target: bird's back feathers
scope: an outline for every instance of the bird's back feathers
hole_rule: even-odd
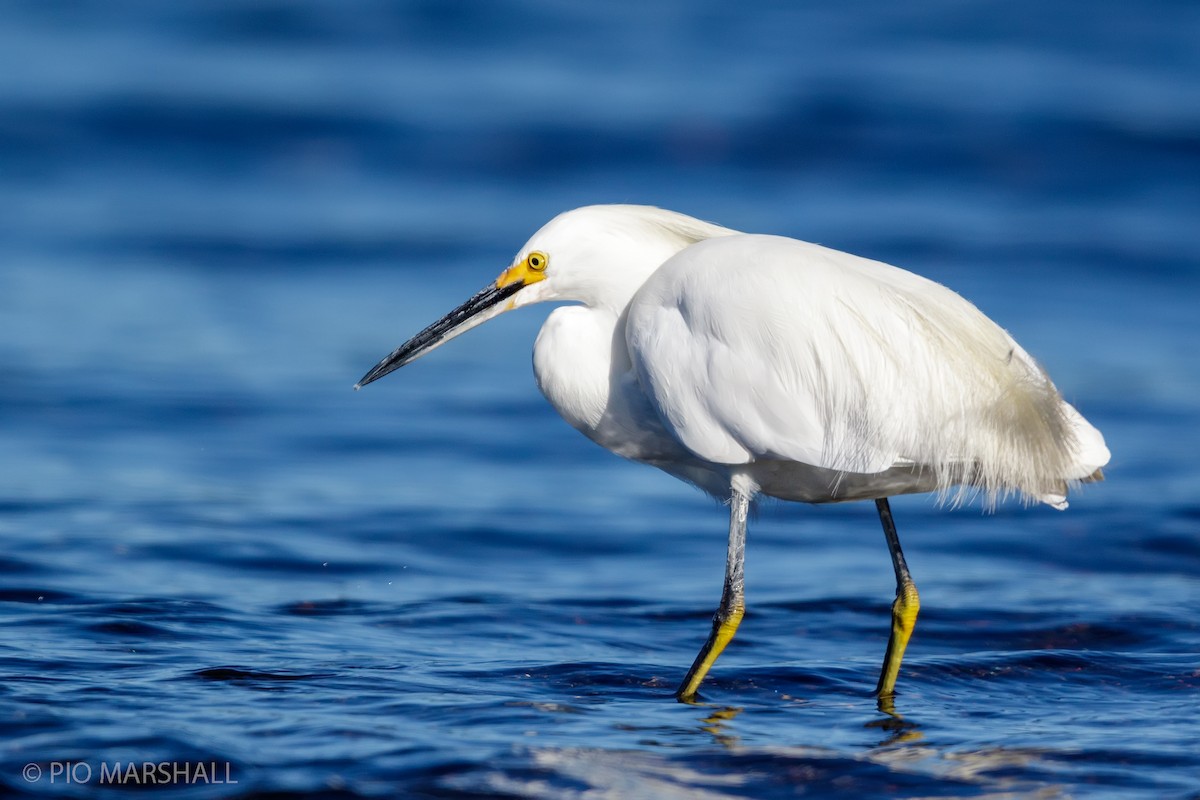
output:
[[[1086,479],[1109,459],[1100,434],[1063,400],[1043,369],[1004,331],[963,298],[943,286],[898,268],[795,240],[771,236],[739,235],[706,240],[686,248],[659,268],[633,297],[626,322],[626,337],[635,371],[667,427],[699,458],[724,465],[787,459],[842,474],[868,475],[906,467],[933,476],[933,485],[945,493],[954,486],[980,488],[990,500],[1014,491],[1056,505],[1065,505],[1066,483]]]

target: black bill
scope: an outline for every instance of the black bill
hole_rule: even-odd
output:
[[[464,303],[411,338],[367,372],[354,388],[358,389],[381,378],[415,360],[441,344],[474,326],[471,321],[484,312],[510,297],[523,287],[524,282],[517,280],[501,288],[492,283],[477,293]]]

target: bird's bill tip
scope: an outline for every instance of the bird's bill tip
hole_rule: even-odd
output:
[[[436,345],[419,347],[410,354],[403,351],[410,346],[407,343],[383,359],[370,370],[354,385],[354,389],[357,391],[405,365]]]

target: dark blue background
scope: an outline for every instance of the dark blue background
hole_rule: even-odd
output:
[[[1200,795],[1197,591],[1200,572],[1200,322],[1200,6],[1187,2],[841,4],[673,2],[195,2],[22,2],[0,10],[0,679],[0,789],[43,797],[96,792],[49,778],[54,762],[230,761],[237,786],[175,786],[168,796],[869,797],[1027,794],[1163,798]],[[360,394],[349,388],[379,357],[499,273],[530,233],[560,210],[595,202],[654,203],[745,230],[788,234],[898,264],[948,284],[979,305],[1045,363],[1065,395],[1105,432],[1114,455],[1107,483],[1087,488],[1065,513],[1008,504],[992,517],[914,497],[893,505],[925,608],[901,678],[900,726],[877,712],[870,696],[886,637],[893,578],[872,506],[767,506],[750,531],[747,621],[706,685],[707,708],[676,705],[669,696],[704,637],[721,586],[725,513],[670,477],[612,458],[568,429],[536,394],[527,361],[543,309],[511,314]]]

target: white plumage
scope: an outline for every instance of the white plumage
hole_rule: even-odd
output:
[[[716,475],[700,485],[727,498],[731,468],[747,474],[768,496],[812,502],[865,498],[886,494],[978,486],[990,496],[1014,491],[1065,508],[1066,484],[1088,478],[1109,459],[1101,435],[1065,403],[1045,373],[1007,333],[957,294],[934,282],[895,267],[788,238],[738,233],[670,212],[634,206],[599,206],[567,212],[538,232],[518,255],[541,250],[571,273],[557,285],[558,273],[518,294],[516,305],[545,300],[578,300],[585,307],[555,310],[537,339],[534,361],[539,387],[561,415],[590,438],[625,457],[650,462],[685,460]],[[588,269],[571,270],[577,251]]]
[[[886,496],[936,490],[957,500],[978,489],[989,503],[1011,492],[1064,509],[1069,485],[1098,478],[1110,455],[1099,432],[1063,400],[1044,370],[1001,328],[955,292],[906,270],[789,238],[740,233],[669,211],[641,206],[584,207],[559,215],[534,235],[498,280],[384,359],[360,383],[369,383],[506,309],[543,301],[576,301],[551,313],[534,344],[534,368],[539,388],[562,417],[595,442],[622,456],[659,467],[733,504],[729,569],[722,609],[740,608],[740,547],[735,555],[737,514],[757,494],[814,503],[877,498],[887,531]],[[717,626],[679,695],[688,699],[723,646]],[[897,539],[892,549],[899,584],[909,581]],[[880,695],[891,694],[881,677]]]

